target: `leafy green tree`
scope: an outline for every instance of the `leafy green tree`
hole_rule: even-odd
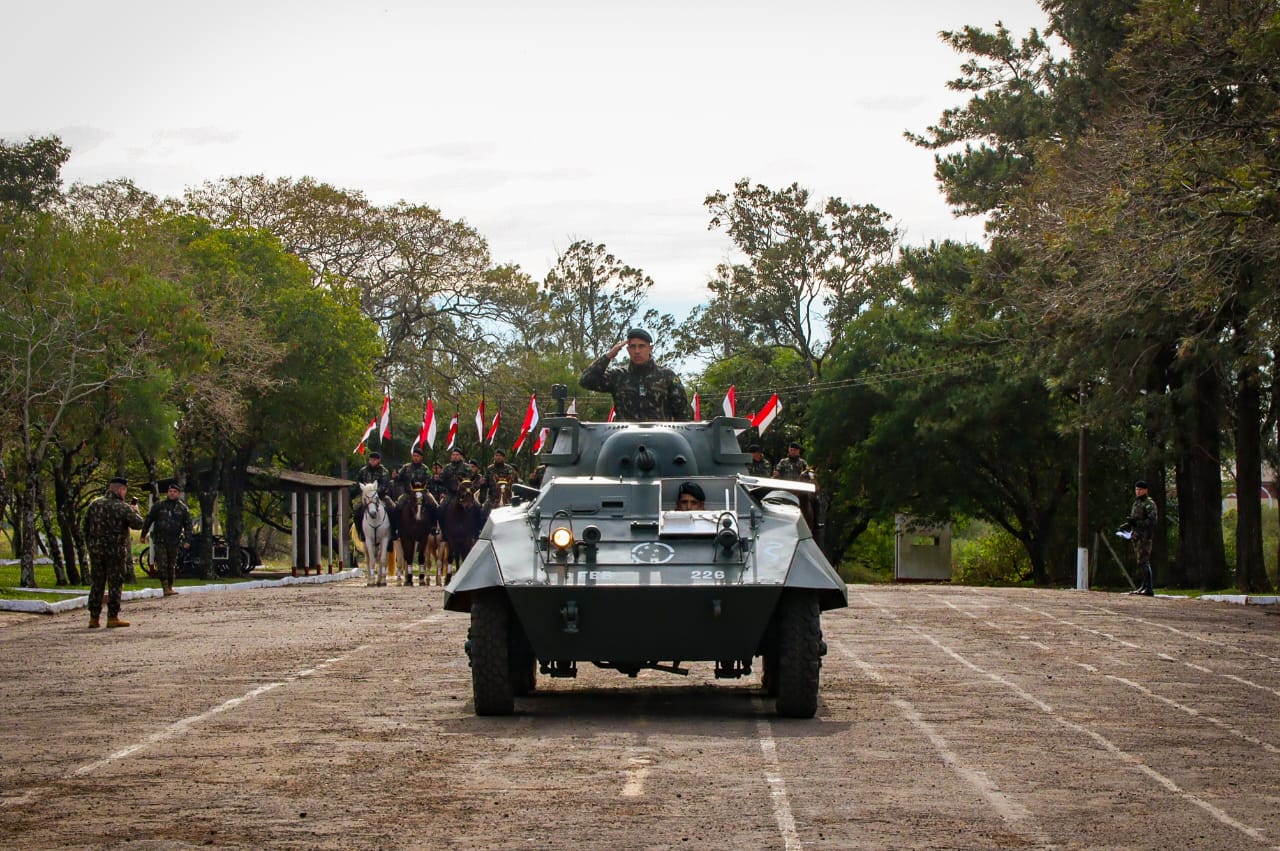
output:
[[[811,378],[820,376],[829,350],[840,343],[846,325],[871,299],[870,283],[877,269],[890,259],[898,237],[888,215],[872,205],[849,204],[836,197],[812,207],[809,191],[795,184],[778,191],[744,179],[737,182],[732,193],[714,192],[705,199],[713,228],[724,228],[746,262],[723,265],[709,285],[709,304],[695,308],[682,327],[681,355],[713,354],[724,358],[745,347],[780,346],[794,350]]]
[[[31,137],[24,143],[10,143],[0,140],[0,206],[26,211],[43,209],[58,198],[61,182],[61,168],[70,156],[70,151],[56,135],[44,137]]]

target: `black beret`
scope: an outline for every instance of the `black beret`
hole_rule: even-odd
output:
[[[1143,480],[1137,480],[1134,485],[1135,488],[1148,489],[1147,481]]]
[[[645,330],[637,328],[633,328],[627,331],[627,340],[636,339],[642,339],[647,343],[652,344],[653,340],[651,335]]]
[[[377,459],[381,459],[381,453],[377,451],[372,451],[369,455],[370,460],[377,458]]]
[[[748,452],[754,453],[763,451],[760,444],[751,444],[748,448]]]
[[[419,446],[415,446],[411,451],[411,455],[424,455],[423,449]]]
[[[116,476],[118,477],[112,477],[109,481],[109,485],[122,485],[128,487],[128,482],[126,478]]]
[[[694,482],[689,481],[685,481],[678,487],[677,494],[677,499],[684,494],[689,494],[699,501],[705,502],[705,494],[701,486]]]
[[[166,490],[172,489],[177,490],[181,492],[182,488],[176,481],[168,484]]]
[[[802,444],[798,442],[792,442],[789,444],[789,448],[801,449],[802,451],[803,447]]]
[[[505,450],[500,448],[495,449],[493,454],[495,457],[499,455],[505,456]]]

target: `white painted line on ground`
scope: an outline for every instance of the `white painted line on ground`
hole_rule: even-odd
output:
[[[628,765],[626,770],[627,778],[620,794],[624,797],[639,797],[643,795],[645,781],[653,762],[649,757],[630,757],[628,761]]]
[[[988,671],[973,663],[934,637],[914,626],[906,626],[965,667],[1003,686],[1021,699],[1034,706],[1060,725],[1089,738],[1123,762],[1146,776],[1171,793],[1202,809],[1220,823],[1237,831],[1260,843],[1267,842],[1266,837],[1262,831],[1239,822],[1217,806],[1182,788],[1173,780],[1115,744],[1098,732],[1063,717],[1050,705],[1001,675]]]
[[[757,728],[761,749],[765,764],[765,777],[776,822],[786,851],[798,851],[802,848],[789,802],[789,798],[781,770],[771,724],[764,714],[765,710],[762,699],[753,697],[753,703],[759,716],[757,720]]]
[[[950,746],[944,737],[929,723],[912,703],[900,697],[892,697],[891,701],[903,716],[927,738],[947,767],[974,790],[1014,832],[1042,847],[1053,845],[1036,824],[1033,814],[1023,806],[1002,792],[996,783],[982,770],[966,763]],[[832,641],[868,678],[877,683],[892,688],[885,678],[869,663],[859,657],[842,643]]]
[[[1094,610],[1168,631],[1184,637],[1208,644],[1229,649],[1242,654],[1257,657],[1273,663],[1280,663],[1280,657],[1247,649],[1235,644],[1199,635],[1165,624],[1138,617],[1121,611],[1099,606],[1089,606]]]
[[[310,668],[302,669],[278,681],[261,685],[240,696],[230,699],[199,714],[181,719],[153,733],[137,742],[78,768],[71,772],[70,777],[80,777],[88,775],[112,763],[153,745],[182,735],[202,722],[235,708],[260,695],[323,672],[334,664],[344,661],[373,646],[372,642],[356,646],[340,656],[327,659]],[[443,613],[437,613],[429,617],[402,626],[408,628],[424,625],[441,617]]]

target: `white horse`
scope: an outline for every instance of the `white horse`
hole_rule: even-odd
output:
[[[385,586],[387,579],[387,556],[391,538],[391,519],[378,492],[378,486],[376,482],[361,484],[362,526],[364,537],[364,547],[367,559],[367,586]]]

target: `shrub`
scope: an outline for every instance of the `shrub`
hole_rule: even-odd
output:
[[[966,527],[965,537],[953,539],[953,562],[952,581],[957,584],[982,585],[1003,585],[1020,584],[1029,580],[1031,575],[1031,564],[1023,545],[1005,530],[982,523],[976,522]]]

